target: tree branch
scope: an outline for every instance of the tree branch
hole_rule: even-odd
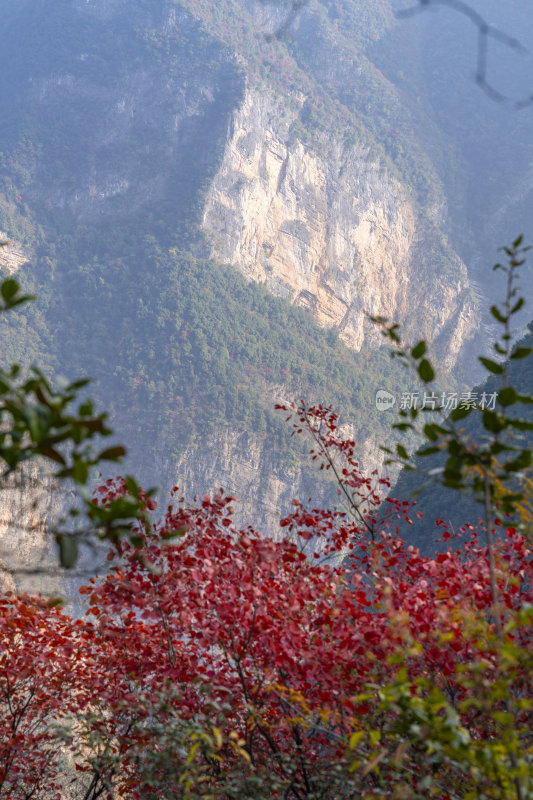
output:
[[[519,109],[529,105],[533,102],[533,94],[519,100],[514,100],[497,89],[488,81],[488,47],[490,38],[521,54],[527,53],[527,49],[523,46],[519,40],[487,22],[485,18],[463,0],[418,0],[418,4],[396,12],[397,18],[403,19],[411,17],[426,10],[431,6],[437,5],[447,7],[467,18],[477,30],[478,34],[477,55],[477,63],[475,79],[478,86],[494,101],[504,103],[509,103]]]

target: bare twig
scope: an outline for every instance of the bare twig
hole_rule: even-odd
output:
[[[292,0],[291,6],[282,24],[272,33],[265,36],[268,41],[275,39],[281,39],[286,35],[296,18],[298,14],[309,2],[309,0]],[[284,0],[260,0],[261,4],[265,6],[272,6],[274,7],[284,5]]]
[[[521,54],[527,53],[527,49],[523,46],[519,40],[487,22],[484,17],[463,0],[418,0],[418,4],[396,12],[397,18],[408,18],[424,11],[433,6],[445,6],[467,18],[477,30],[478,37],[477,52],[477,64],[475,80],[479,87],[494,101],[504,103],[509,103],[520,109],[530,105],[533,101],[533,94],[519,100],[514,100],[497,89],[488,81],[488,47],[490,38]]]

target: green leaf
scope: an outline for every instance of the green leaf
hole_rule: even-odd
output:
[[[116,461],[125,456],[126,454],[126,449],[121,446],[115,446],[102,451],[98,455],[98,460],[105,460]]]
[[[501,500],[502,508],[505,513],[513,513],[516,509],[516,503],[522,502],[524,498],[523,493],[516,493],[514,494],[504,495]]]
[[[84,428],[92,432],[98,432],[104,434],[105,428],[104,422],[102,416],[94,419],[82,419],[81,422]]]
[[[424,432],[426,436],[430,441],[435,442],[438,440],[439,436],[447,433],[446,429],[443,428],[437,424],[433,423],[429,423],[424,426]]]
[[[497,412],[484,409],[482,413],[482,420],[484,428],[489,431],[496,434],[500,433],[504,429],[505,425],[501,421]]]
[[[519,311],[523,306],[525,302],[524,298],[520,297],[514,306],[510,309],[510,314],[513,314]]]
[[[91,417],[94,412],[94,408],[92,400],[86,400],[79,408],[79,412],[80,417]]]
[[[443,474],[442,485],[447,488],[458,489],[463,489],[463,484],[460,473],[449,473],[449,474],[445,471]]]
[[[86,386],[91,382],[91,378],[83,378],[85,379],[80,379],[69,384],[66,388],[70,391],[77,391],[82,388]]]
[[[24,303],[29,301],[33,301],[37,299],[35,295],[23,295],[16,298],[8,302],[9,308],[13,308]]]
[[[491,305],[490,311],[493,317],[499,322],[503,324],[507,323],[507,317],[504,317],[500,311],[497,307],[498,306],[493,305],[492,307]]]
[[[87,482],[89,474],[89,468],[87,463],[79,458],[76,458],[74,463],[73,470],[73,478],[76,483],[80,484],[84,484]]]
[[[41,405],[39,406],[27,408],[26,415],[28,427],[33,442],[38,443],[44,438],[48,431],[49,421],[49,415],[46,408]]]
[[[134,478],[130,476],[126,476],[126,484],[129,494],[133,497],[138,500],[140,496],[139,486],[138,485]]]
[[[187,532],[187,528],[179,528],[164,533],[160,536],[164,540],[169,540],[183,536]]]
[[[533,348],[525,347],[516,347],[510,357],[512,360],[516,360],[525,358],[530,355],[533,350]]]
[[[499,374],[503,373],[503,365],[487,358],[482,356],[478,358],[482,364],[486,367],[486,369],[495,374]]]
[[[405,447],[400,444],[397,444],[396,447],[397,452],[400,457],[405,460],[408,460],[409,457]]]
[[[417,451],[417,455],[423,457],[431,455],[440,452],[440,448],[436,446],[430,446],[425,448],[424,448]]]
[[[412,348],[411,353],[412,357],[416,359],[421,358],[425,354],[426,350],[426,345],[425,341],[421,340]]]
[[[516,419],[509,420],[509,425],[518,430],[525,431],[533,431],[533,423],[525,420]]]
[[[65,467],[66,463],[64,457],[55,449],[49,446],[44,446],[40,448],[40,453]]]
[[[515,472],[520,471],[529,467],[531,463],[532,459],[532,454],[530,449],[526,449],[515,459],[505,464],[504,468],[506,472]]]
[[[457,462],[457,466],[460,467],[460,460],[462,456],[463,452],[460,442],[452,438],[448,443],[448,451],[450,455],[454,457]],[[449,468],[451,465],[451,460],[449,457],[447,464]]]
[[[69,536],[59,535],[55,537],[59,548],[60,565],[67,569],[72,568],[77,562],[79,550],[77,541]]]
[[[472,407],[468,406],[458,406],[457,408],[452,410],[449,415],[450,419],[454,422],[458,421],[464,418],[470,414]]]
[[[506,387],[501,389],[498,395],[498,401],[502,406],[506,407],[512,405],[518,401],[518,395],[513,387]]]
[[[2,297],[6,303],[10,303],[19,290],[19,286],[16,280],[12,278],[10,278],[2,282],[0,286],[0,290]]]
[[[500,453],[509,451],[510,447],[497,440],[493,440],[490,445],[490,452],[495,455],[499,455]]]
[[[422,359],[418,367],[418,373],[421,379],[426,383],[431,382],[434,378],[434,371],[430,363],[427,359]]]

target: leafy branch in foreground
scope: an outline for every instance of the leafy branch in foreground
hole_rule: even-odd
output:
[[[275,408],[287,414],[286,421],[292,423],[294,436],[304,433],[314,443],[309,455],[319,468],[331,473],[340,501],[339,508],[324,510],[316,509],[308,510],[298,501],[292,501],[296,509],[282,521],[281,525],[289,532],[298,528],[300,538],[312,542],[313,548],[320,547],[324,558],[333,553],[338,557],[354,549],[354,542],[377,541],[380,530],[389,526],[399,515],[406,519],[410,504],[390,500],[385,512],[382,503],[382,494],[391,488],[390,478],[379,475],[378,469],[368,475],[364,473],[356,457],[356,442],[340,432],[339,416],[331,407],[320,405],[311,405],[302,400],[297,403],[277,404]],[[320,539],[320,530],[327,531],[327,536]],[[304,527],[310,528],[308,536],[304,534]]]
[[[89,382],[86,378],[54,388],[50,380],[36,367],[31,368],[29,377],[23,377],[20,366],[15,364],[6,369],[0,369],[0,481],[4,486],[13,474],[32,465],[46,469],[46,476],[54,487],[74,485],[82,502],[89,526],[72,525],[54,531],[59,551],[60,562],[63,567],[72,568],[78,560],[80,540],[89,543],[96,537],[116,543],[122,535],[132,535],[132,526],[144,507],[139,488],[133,478],[128,479],[129,493],[103,509],[94,503],[89,487],[92,470],[104,462],[119,462],[126,453],[125,448],[117,445],[97,450],[93,446],[94,439],[111,436],[112,431],[107,425],[107,414],[95,414],[93,402],[80,396]],[[7,312],[34,298],[20,293],[18,284],[12,277],[0,284],[0,313]],[[80,510],[74,507],[69,513],[71,520],[79,516]]]
[[[313,457],[335,478],[344,508],[314,509],[295,501],[293,513],[280,520],[280,539],[267,539],[250,525],[241,529],[234,520],[234,498],[221,491],[191,506],[184,505],[175,486],[163,516],[151,524],[148,515],[156,506],[130,479],[108,479],[97,491],[93,507],[102,511],[133,495],[144,509],[129,534],[110,549],[109,569],[79,590],[87,602],[87,615],[77,620],[38,597],[0,595],[0,800],[59,800],[66,792],[86,800],[158,800],[162,797],[192,800],[529,800],[533,799],[533,557],[527,531],[510,526],[485,544],[470,525],[460,548],[428,557],[391,534],[388,516],[379,516],[378,489],[389,485],[376,474],[365,478],[354,456],[354,442],[345,438],[332,409],[306,405],[288,408],[297,434],[307,432],[313,439]],[[404,353],[430,380],[424,346],[418,345]],[[518,262],[519,241],[507,255]],[[414,426],[423,417],[403,417]],[[406,500],[395,507],[403,514]]]
[[[496,360],[481,356],[480,361],[490,374],[500,376],[502,382],[494,408],[472,399],[456,408],[448,415],[429,400],[438,396],[434,384],[435,370],[426,356],[426,344],[423,340],[410,348],[403,347],[397,324],[389,325],[382,317],[373,319],[382,326],[384,335],[391,340],[395,348],[393,354],[417,371],[426,388],[423,407],[399,411],[400,420],[392,427],[401,432],[411,431],[427,443],[416,454],[423,457],[442,452],[446,454],[444,465],[433,471],[432,478],[441,482],[443,486],[466,491],[481,503],[485,509],[486,523],[488,529],[496,496],[501,513],[513,515],[525,498],[519,484],[531,463],[531,449],[521,438],[522,434],[533,431],[533,422],[525,418],[508,414],[508,408],[517,405],[528,406],[533,404],[533,396],[518,393],[509,383],[508,363],[530,356],[531,348],[520,346],[512,350],[511,319],[522,307],[525,301],[518,293],[516,282],[518,269],[526,262],[524,256],[528,249],[518,237],[510,247],[503,248],[507,258],[506,265],[498,264],[493,268],[507,274],[506,296],[502,306],[492,306],[491,314],[503,330],[500,339],[493,344]],[[402,443],[396,443],[395,453],[389,448],[382,448],[389,456],[387,463],[398,463],[408,470],[415,469],[413,460]],[[484,434],[481,440],[476,440],[458,425],[474,411],[479,413]]]
[[[508,408],[516,404],[533,405],[533,397],[518,393],[508,382],[508,361],[524,359],[531,354],[531,348],[522,347],[512,350],[511,319],[524,305],[524,299],[518,293],[516,282],[517,272],[525,262],[525,254],[528,250],[520,236],[508,247],[502,248],[508,260],[505,265],[497,264],[494,269],[503,271],[507,276],[506,296],[502,307],[492,306],[491,314],[503,329],[500,339],[493,344],[496,356],[504,361],[480,357],[480,361],[490,374],[501,376],[502,383],[494,410],[472,402],[465,407],[455,408],[447,418],[441,408],[436,411],[440,421],[434,421],[434,406],[400,410],[400,422],[392,426],[401,431],[412,431],[426,439],[427,445],[417,452],[423,457],[442,452],[447,454],[444,466],[432,471],[433,475],[444,486],[468,493],[483,506],[492,602],[491,611],[499,638],[503,641],[502,599],[498,589],[495,541],[499,526],[507,527],[513,523],[520,525],[520,511],[527,499],[524,486],[526,480],[525,471],[531,466],[532,454],[531,447],[520,440],[517,435],[533,431],[533,423],[526,419],[508,415]],[[383,325],[383,332],[395,345],[395,354],[416,369],[420,377],[430,391],[435,371],[425,357],[426,344],[422,341],[407,350],[402,346],[396,325],[387,326],[385,320],[376,320]],[[480,413],[483,437],[475,439],[456,424],[470,415],[474,409]],[[395,456],[390,449],[383,448],[391,455],[390,461],[399,461],[408,469],[414,468],[412,459],[401,443],[397,443]],[[433,418],[426,423],[428,413]],[[525,535],[532,535],[529,528]]]

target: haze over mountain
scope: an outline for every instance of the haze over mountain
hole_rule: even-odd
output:
[[[427,338],[446,386],[470,385],[479,378],[470,358],[488,336],[482,306],[498,291],[486,272],[498,246],[530,226],[532,112],[493,103],[472,81],[475,34],[462,17],[448,11],[399,22],[388,0],[312,0],[290,16],[291,3],[243,0],[0,0],[0,229],[12,241],[0,264],[40,298],[16,319],[2,321],[3,361],[38,362],[58,374],[94,376],[94,389],[130,451],[129,466],[145,481],[197,493],[221,484],[238,495],[259,524],[271,524],[293,497],[319,493],[304,454],[293,444],[272,406],[281,398],[303,397],[335,405],[353,428],[365,469],[382,466],[378,443],[386,438],[391,418],[374,407],[378,388],[398,393],[415,386],[389,354],[364,312],[399,320],[409,340]],[[487,18],[533,39],[533,12],[526,2],[486,0],[482,5]],[[520,97],[531,90],[512,50],[496,50],[497,79]]]

